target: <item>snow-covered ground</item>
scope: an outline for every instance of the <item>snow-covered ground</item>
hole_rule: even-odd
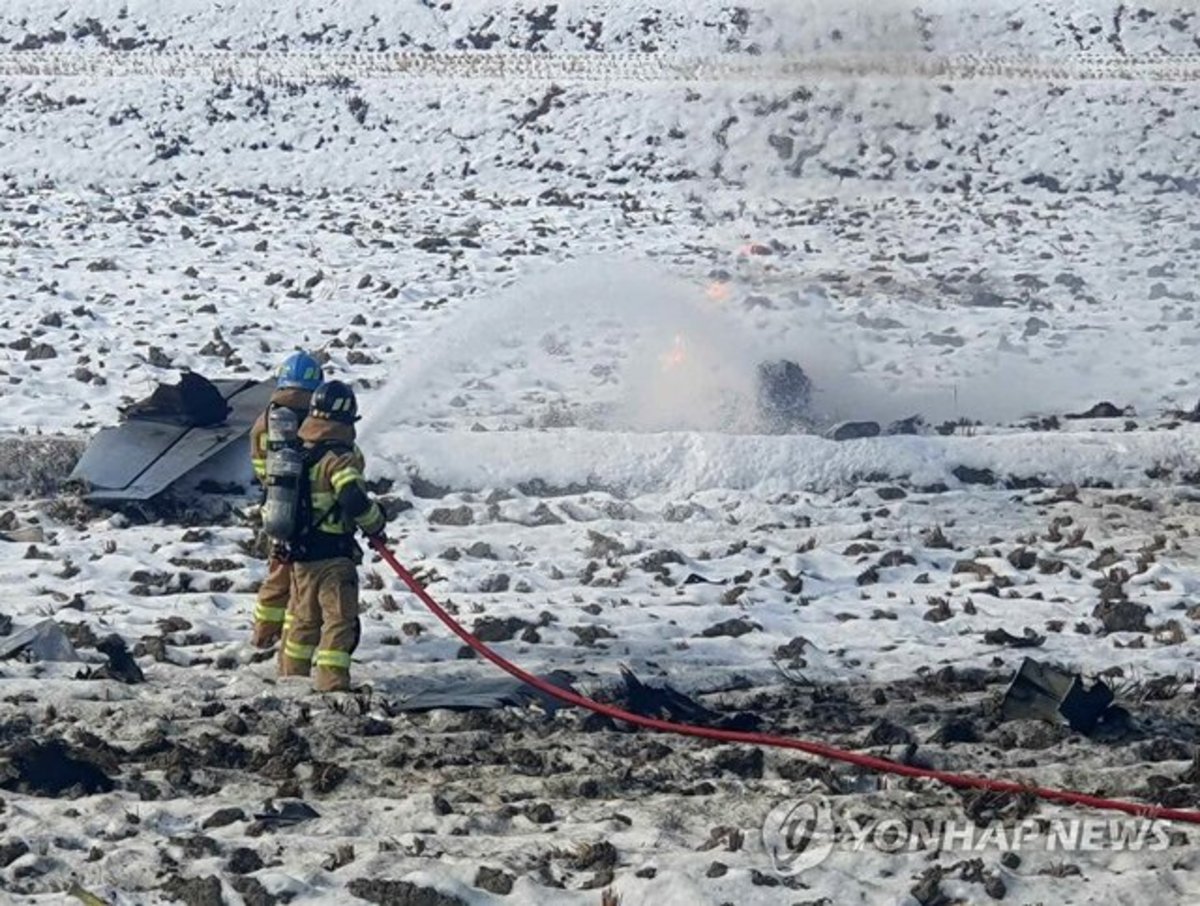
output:
[[[765,728],[931,764],[1186,806],[1196,804],[1195,641],[1200,432],[1185,416],[1196,404],[1197,119],[1200,18],[1186,6],[1074,2],[835,4],[409,2],[277,6],[256,2],[88,3],[86,9],[12,0],[0,10],[0,466],[15,498],[0,505],[0,532],[33,528],[0,546],[1,611],[19,628],[53,615],[94,668],[97,640],[115,631],[135,647],[145,685],[76,678],[85,665],[0,663],[0,748],[62,738],[93,760],[116,787],[77,797],[0,793],[0,887],[7,902],[61,902],[73,880],[110,903],[599,903],[606,888],[624,904],[1009,902],[1198,903],[1197,846],[1177,835],[1166,852],[1024,853],[1016,863],[997,852],[841,853],[797,876],[775,874],[759,830],[779,801],[816,791],[887,817],[961,816],[973,806],[948,790],[865,778],[795,756],[620,732],[569,713],[403,714],[394,705],[426,680],[487,675],[377,561],[364,564],[364,634],[353,672],[373,693],[337,702],[282,683],[245,642],[261,564],[239,519],[149,522],[91,510],[24,477],[30,432],[80,440],[178,369],[262,376],[293,347],[318,348],[361,388],[362,441],[379,493],[414,504],[389,526],[399,554],[461,618],[530,670],[568,669],[583,690],[610,691],[621,665],[699,696],[716,710],[758,712]],[[1002,685],[1026,653],[1109,678],[1136,722],[1097,738],[995,720]],[[756,366],[779,358],[801,362],[816,384],[813,433],[769,434],[757,407]],[[320,817],[283,830],[252,821],[268,801],[302,798]],[[881,437],[833,441],[828,430],[844,420],[878,421]],[[1119,417],[1067,419],[1106,400]],[[888,434],[889,425],[917,414],[917,434]]]

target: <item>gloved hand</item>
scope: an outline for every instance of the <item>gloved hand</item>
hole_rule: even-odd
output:
[[[366,535],[368,543],[371,547],[387,546],[389,540],[383,527],[382,527],[374,533]]]

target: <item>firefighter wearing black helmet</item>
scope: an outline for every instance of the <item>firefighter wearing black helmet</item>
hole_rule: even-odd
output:
[[[335,691],[349,689],[351,656],[359,641],[358,580],[356,567],[363,555],[353,536],[358,529],[373,540],[383,538],[386,518],[379,505],[370,498],[363,477],[364,459],[354,443],[357,403],[351,387],[339,381],[327,381],[314,390],[309,413],[298,430],[306,454],[307,472],[305,517],[289,554],[292,561],[292,591],[285,620],[279,663],[280,676],[312,676],[317,691]]]

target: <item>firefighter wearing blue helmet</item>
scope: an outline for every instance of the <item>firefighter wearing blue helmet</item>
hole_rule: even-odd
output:
[[[276,371],[276,388],[265,411],[258,418],[252,428],[250,438],[251,460],[255,476],[262,483],[266,482],[268,418],[272,409],[282,407],[292,410],[298,422],[302,422],[309,412],[312,394],[324,379],[321,363],[309,352],[299,351],[288,356]],[[268,574],[258,591],[251,644],[261,648],[268,648],[280,639],[290,595],[292,565],[273,548],[268,561]]]

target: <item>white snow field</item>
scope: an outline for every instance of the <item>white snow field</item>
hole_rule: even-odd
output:
[[[920,764],[1187,808],[1198,806],[1196,658],[1200,434],[1196,427],[1200,16],[1189,4],[938,0],[910,3],[407,0],[313,3],[6,0],[0,7],[0,497],[0,638],[51,617],[76,645],[78,662],[0,661],[0,902],[143,904],[618,904],[1200,904],[1198,831],[1173,824],[1160,847],[1002,845],[995,835],[1096,815],[1013,797],[985,800],[926,783],[882,778],[800,756],[637,732],[568,710],[402,711],[417,686],[491,677],[372,556],[363,564],[363,634],[352,672],[370,691],[334,698],[275,680],[273,663],[247,644],[255,589],[265,569],[255,550],[246,467],[214,474],[220,493],[120,514],[86,506],[61,482],[70,456],[126,402],[186,369],[263,378],[294,347],[315,349],[359,388],[370,480],[395,513],[388,530],[399,556],[461,620],[529,670],[568,670],[580,690],[615,696],[621,667],[694,696],[716,712],[756,714],[760,728]],[[880,820],[964,822],[994,835],[982,845],[855,846],[850,833],[822,863],[795,872],[771,856],[770,812],[808,795]],[[1027,654],[1109,682],[1132,718],[1087,734],[998,716],[1005,684]],[[758,407],[757,366],[784,358],[801,364],[815,383],[809,430],[775,434]],[[88,677],[107,660],[95,645],[114,632],[129,643],[146,683]],[[84,763],[76,783],[39,781],[36,767],[66,753]],[[293,825],[256,817],[300,800],[316,813]],[[846,422],[878,422],[878,436],[832,440]]]

